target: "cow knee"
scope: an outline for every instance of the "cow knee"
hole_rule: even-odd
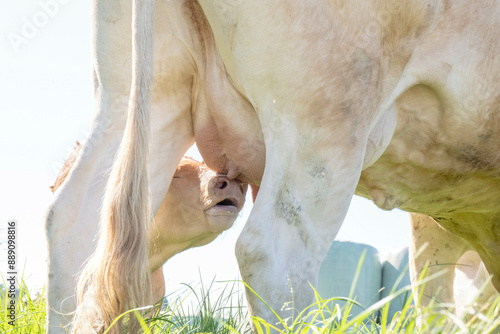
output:
[[[47,233],[47,236],[50,240],[51,235],[53,234],[54,228],[54,213],[55,211],[54,204],[51,204],[51,205],[48,210],[45,219],[45,229]]]
[[[269,261],[270,255],[270,247],[264,247],[265,244],[268,244],[261,235],[255,235],[244,230],[239,237],[236,243],[235,252],[241,274],[244,280],[252,276],[251,272],[254,272],[256,266],[260,267],[264,266]]]
[[[60,218],[64,215],[64,206],[60,205],[59,201],[55,199],[50,205],[46,213],[45,220],[45,229],[48,242],[51,243],[51,241],[57,241],[57,239],[61,237],[61,233],[67,230],[64,224],[65,220]]]
[[[240,236],[238,238],[235,247],[235,253],[240,269],[242,266],[243,262],[246,262],[251,254],[251,249],[254,248],[253,243],[250,238],[249,238],[245,232],[242,232]]]

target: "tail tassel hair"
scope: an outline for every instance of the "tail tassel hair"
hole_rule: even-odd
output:
[[[148,163],[150,135],[151,130],[149,117],[152,92],[153,72],[153,28],[154,0],[133,0],[133,41],[133,73],[127,123],[121,145],[118,151],[106,189],[99,227],[99,233],[96,251],[87,262],[81,273],[77,288],[78,304],[72,328],[72,333],[102,333],[112,324],[116,317],[130,309],[150,304],[152,300],[149,265],[148,261],[147,230],[150,220],[150,206],[148,173],[149,167]],[[138,333],[138,323],[133,316],[129,319],[127,332]],[[114,325],[107,333],[123,333],[124,329]]]

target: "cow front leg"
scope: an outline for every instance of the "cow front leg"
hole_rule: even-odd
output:
[[[415,302],[421,310],[427,306],[432,302],[436,302],[444,307],[449,307],[454,305],[454,291],[453,286],[456,266],[460,265],[459,260],[462,256],[470,247],[465,240],[449,232],[439,225],[433,218],[426,215],[411,213],[411,237],[409,255],[410,274]],[[418,279],[425,268],[428,276],[435,275],[440,275],[429,281],[423,286],[419,284]]]

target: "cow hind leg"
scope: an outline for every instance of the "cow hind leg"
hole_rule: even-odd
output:
[[[314,302],[314,292],[310,285],[316,286],[320,265],[341,225],[347,211],[362,169],[365,150],[361,139],[356,146],[352,136],[317,128],[310,132],[303,128],[299,129],[289,121],[282,118],[284,133],[274,138],[264,126],[264,135],[266,139],[266,165],[263,180],[251,214],[237,242],[236,253],[242,278],[253,291],[247,289],[247,300],[251,314],[260,316],[273,325],[279,322],[274,315],[274,311],[283,319],[296,318],[299,313]],[[262,124],[270,124],[265,119]],[[261,297],[268,305],[261,302]],[[295,138],[291,144],[290,138]]]

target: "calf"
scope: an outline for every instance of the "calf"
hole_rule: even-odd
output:
[[[189,248],[201,246],[210,243],[222,232],[231,227],[243,205],[247,185],[233,180],[229,180],[226,176],[218,175],[204,164],[193,159],[184,157],[177,168],[167,194],[155,216],[148,233],[149,247],[149,264],[152,274],[151,278],[153,297],[155,301],[163,297],[165,292],[165,288],[162,267],[169,258]],[[103,261],[109,260],[111,250],[106,247],[107,241],[101,240],[100,245],[89,260],[81,275],[78,287],[78,306],[74,321],[74,331],[85,333],[95,330],[99,331],[99,324],[104,324],[103,320],[109,312],[109,307],[115,306],[112,296],[108,296],[108,292],[114,290],[107,284],[111,281],[105,278],[99,279],[100,275],[111,274],[102,272]],[[81,147],[78,141],[75,149],[66,160],[60,173],[51,189],[54,193],[63,183],[70,171],[78,156]],[[116,277],[124,276],[124,273],[115,272]],[[92,244],[89,239],[89,248]]]

